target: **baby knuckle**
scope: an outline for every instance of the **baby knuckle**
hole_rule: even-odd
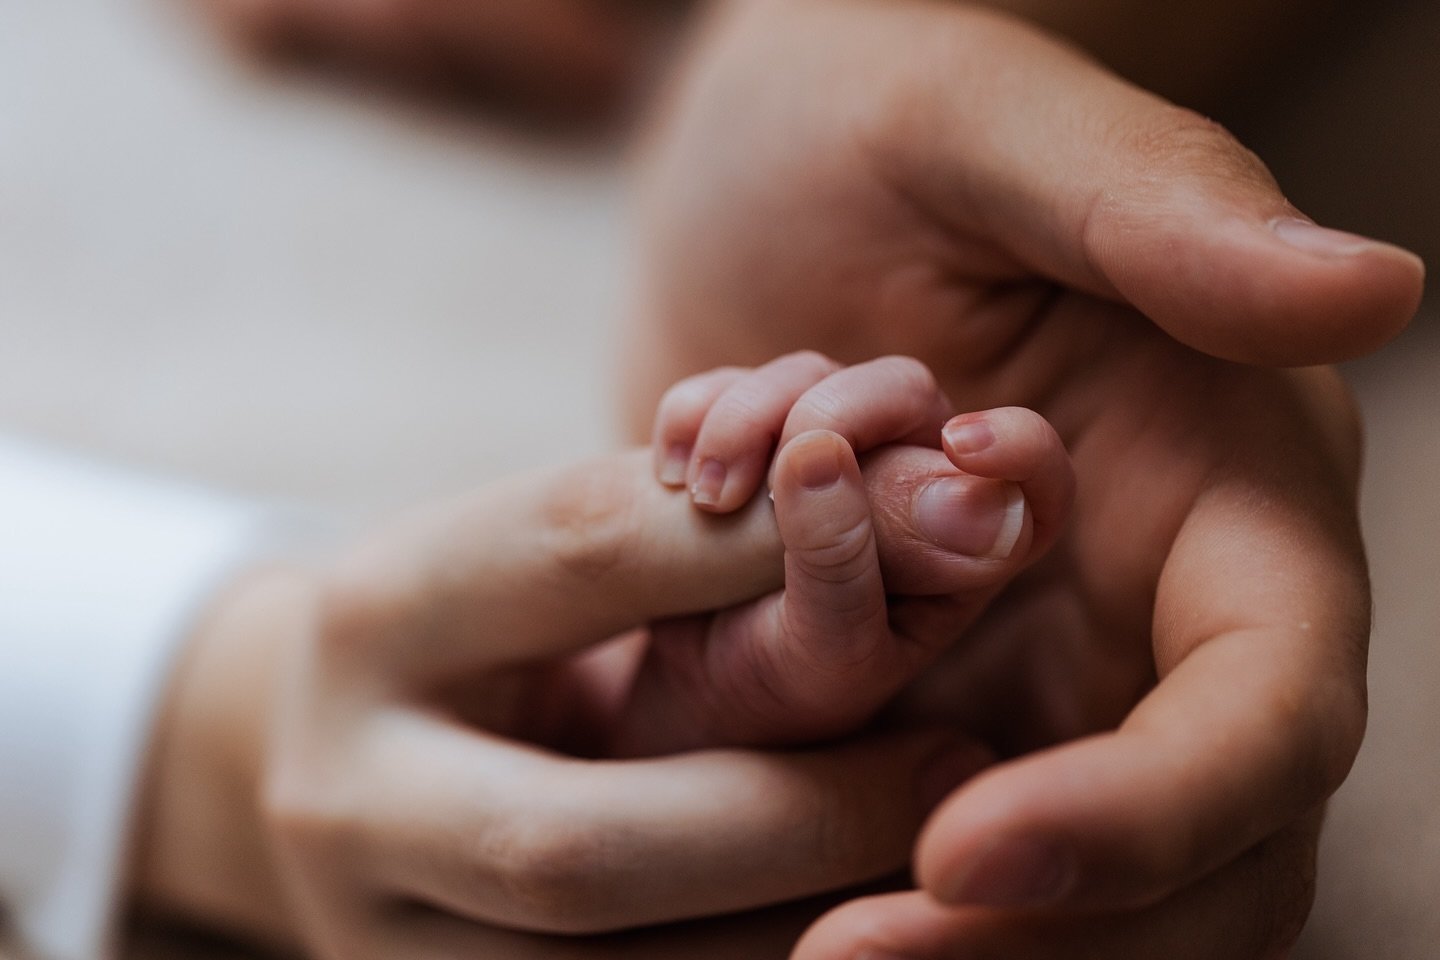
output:
[[[822,539],[798,547],[792,551],[796,561],[807,575],[827,583],[840,584],[855,581],[868,574],[874,566],[874,546],[872,525],[867,517],[825,533]]]
[[[760,393],[747,390],[736,390],[728,393],[717,402],[706,422],[707,434],[704,438],[705,446],[723,446],[758,434],[768,436],[772,435],[774,413],[767,405],[769,398]]]
[[[801,372],[819,376],[827,375],[839,369],[841,364],[824,354],[814,350],[805,349],[787,354],[776,362],[786,367],[792,367]]]
[[[926,364],[912,357],[899,355],[893,355],[879,358],[875,363],[883,366],[887,373],[896,380],[904,390],[919,395],[929,395],[939,391],[939,383],[933,372]]]
[[[708,393],[705,380],[700,377],[692,377],[672,385],[662,396],[657,408],[657,420],[663,423],[689,418],[698,414],[703,410]]]
[[[847,394],[825,381],[806,392],[794,406],[787,420],[787,431],[793,435],[815,430],[827,430],[847,438],[855,436],[855,429],[846,413],[852,402]]]

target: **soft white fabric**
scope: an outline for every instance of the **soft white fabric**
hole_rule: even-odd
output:
[[[47,960],[95,960],[109,953],[111,919],[146,742],[176,644],[217,584],[270,542],[269,514],[259,507],[179,485],[158,482],[0,437],[0,906],[22,947]]]

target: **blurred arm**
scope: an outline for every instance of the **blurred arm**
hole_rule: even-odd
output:
[[[238,564],[256,555],[267,535],[267,514],[257,507],[108,470],[0,437],[0,904],[19,943],[38,956],[58,960],[90,960],[105,955],[126,864],[133,806],[154,715],[166,683],[175,649],[201,604]]]

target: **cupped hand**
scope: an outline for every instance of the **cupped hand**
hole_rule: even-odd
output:
[[[1216,126],[1114,79],[1079,54],[1013,21],[950,4],[861,0],[734,3],[712,20],[652,142],[645,193],[647,259],[630,374],[638,414],[671,379],[720,363],[753,364],[789,350],[814,347],[849,361],[900,351],[927,361],[959,408],[1028,405],[1053,422],[1072,453],[1079,484],[1071,530],[1049,557],[1003,592],[950,659],[911,690],[911,712],[959,718],[1009,759],[956,792],[932,820],[918,850],[919,892],[852,903],[821,922],[797,951],[803,959],[893,956],[1264,956],[1293,936],[1309,905],[1318,809],[1347,773],[1364,729],[1368,586],[1355,509],[1359,434],[1344,386],[1328,370],[1257,371],[1212,358],[1297,364],[1338,359],[1374,348],[1408,321],[1420,294],[1421,264],[1403,250],[1315,226],[1288,205],[1260,163]]]
[[[746,602],[781,586],[782,549],[768,500],[721,519],[695,510],[688,498],[655,482],[648,452],[633,451],[558,471],[513,479],[455,501],[416,511],[314,571],[275,570],[239,586],[201,633],[162,731],[141,883],[150,900],[202,919],[297,940],[323,957],[381,957],[670,955],[693,937],[700,955],[724,955],[724,940],[711,926],[632,936],[588,946],[542,935],[618,931],[769,906],[883,876],[902,866],[924,816],[948,789],[989,761],[980,745],[943,727],[877,734],[821,749],[772,752],[717,748],[623,762],[599,755],[626,706],[631,673],[648,623]],[[774,942],[776,925],[746,922],[735,931],[733,945]],[[286,896],[265,890],[267,850]],[[217,755],[239,758],[231,768],[212,770]],[[251,742],[268,726],[268,743]]]

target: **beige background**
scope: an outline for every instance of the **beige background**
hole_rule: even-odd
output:
[[[609,444],[607,363],[611,321],[620,313],[625,261],[620,172],[613,160],[538,153],[469,121],[254,73],[220,55],[182,9],[158,0],[6,0],[0,17],[0,428],[225,487],[316,504],[356,518],[534,464],[559,462]],[[1379,599],[1373,663],[1371,732],[1354,774],[1336,798],[1324,848],[1320,900],[1299,954],[1307,960],[1440,956],[1440,440],[1440,324],[1431,321],[1351,372],[1371,422],[1371,469],[1364,501]],[[1433,252],[1440,243],[1439,15],[1418,3],[1391,13],[1374,32],[1341,29],[1303,73],[1277,68],[1274,99],[1250,104],[1241,129],[1278,168],[1301,206],[1342,226],[1363,227]]]

